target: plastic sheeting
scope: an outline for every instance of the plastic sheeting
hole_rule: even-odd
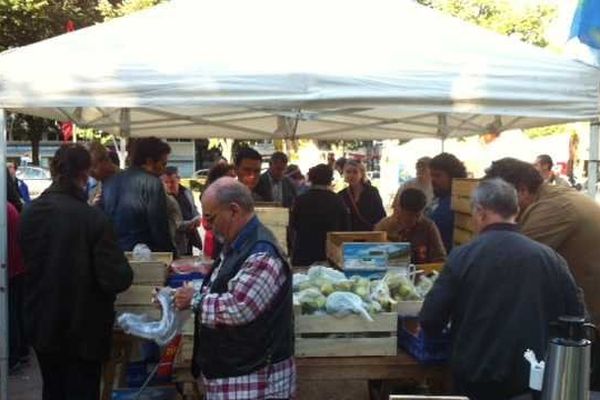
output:
[[[331,139],[406,139],[422,137],[452,137],[577,120],[590,120],[597,117],[599,70],[452,18],[407,0],[307,0],[300,3],[290,0],[176,0],[123,18],[0,54],[0,107],[61,119],[72,119],[79,125],[119,133],[122,108],[130,108],[130,136],[263,138],[284,137]]]

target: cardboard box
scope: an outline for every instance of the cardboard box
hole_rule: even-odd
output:
[[[334,265],[341,268],[343,267],[343,245],[346,243],[370,243],[385,242],[387,239],[387,233],[382,231],[367,232],[327,232],[326,251],[326,255],[329,261]]]
[[[342,243],[343,269],[349,271],[356,269],[363,270],[386,270],[389,268],[405,268],[410,264],[411,254],[411,248],[410,243],[402,242],[377,242],[373,243]]]

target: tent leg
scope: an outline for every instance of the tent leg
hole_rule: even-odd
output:
[[[590,145],[589,150],[588,173],[588,195],[594,199],[595,199],[597,191],[598,171],[599,154],[600,136],[600,121],[596,120],[591,122],[590,127]]]
[[[120,114],[120,132],[119,151],[120,169],[126,169],[127,147],[127,143],[129,136],[130,138],[131,118],[130,109],[126,108],[122,108]]]
[[[8,378],[9,356],[9,341],[8,336],[9,332],[8,325],[9,320],[8,311],[8,280],[7,257],[7,209],[6,205],[7,199],[6,189],[7,191],[6,160],[6,114],[4,109],[0,108],[0,399],[8,399]]]

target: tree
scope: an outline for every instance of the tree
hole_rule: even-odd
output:
[[[555,5],[541,2],[526,6],[517,7],[505,0],[416,0],[421,4],[470,22],[507,36],[516,37],[522,41],[545,48],[548,44],[546,33],[547,29],[557,15],[557,9]]]
[[[156,5],[165,1],[166,0],[125,0],[117,2],[106,0],[99,0],[98,6],[97,8],[105,20],[106,20],[122,16]]]
[[[10,48],[23,46],[65,33],[67,24],[70,20],[76,28],[92,25],[101,20],[101,16],[96,7],[96,0],[1,0],[0,5],[0,52]],[[12,133],[15,138],[30,141],[32,148],[32,160],[33,164],[39,164],[39,144],[44,132],[59,132],[56,122],[51,120],[18,114],[13,114]],[[48,62],[51,60],[41,60],[41,62]]]
[[[0,52],[10,48],[23,46],[62,34],[67,31],[67,24],[72,22],[75,29],[84,28],[111,18],[120,16],[157,4],[160,0],[10,0],[0,0]],[[39,144],[44,132],[54,132],[58,129],[56,121],[15,114],[13,114],[13,137],[22,140],[30,140],[32,147],[32,160],[33,164],[39,164]],[[97,137],[99,132],[80,131],[80,135]]]

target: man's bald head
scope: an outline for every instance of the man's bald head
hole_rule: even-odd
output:
[[[254,202],[250,191],[247,186],[241,183],[236,179],[231,177],[221,177],[209,186],[203,195],[203,198],[207,200],[214,201],[220,206],[226,206],[233,203],[237,204],[242,210],[248,213],[252,213],[254,210]]]
[[[231,177],[222,177],[214,182],[207,188],[202,197],[202,207],[207,229],[212,229],[217,239],[223,243],[232,243],[247,223],[253,218],[254,204],[251,193],[248,187]]]

